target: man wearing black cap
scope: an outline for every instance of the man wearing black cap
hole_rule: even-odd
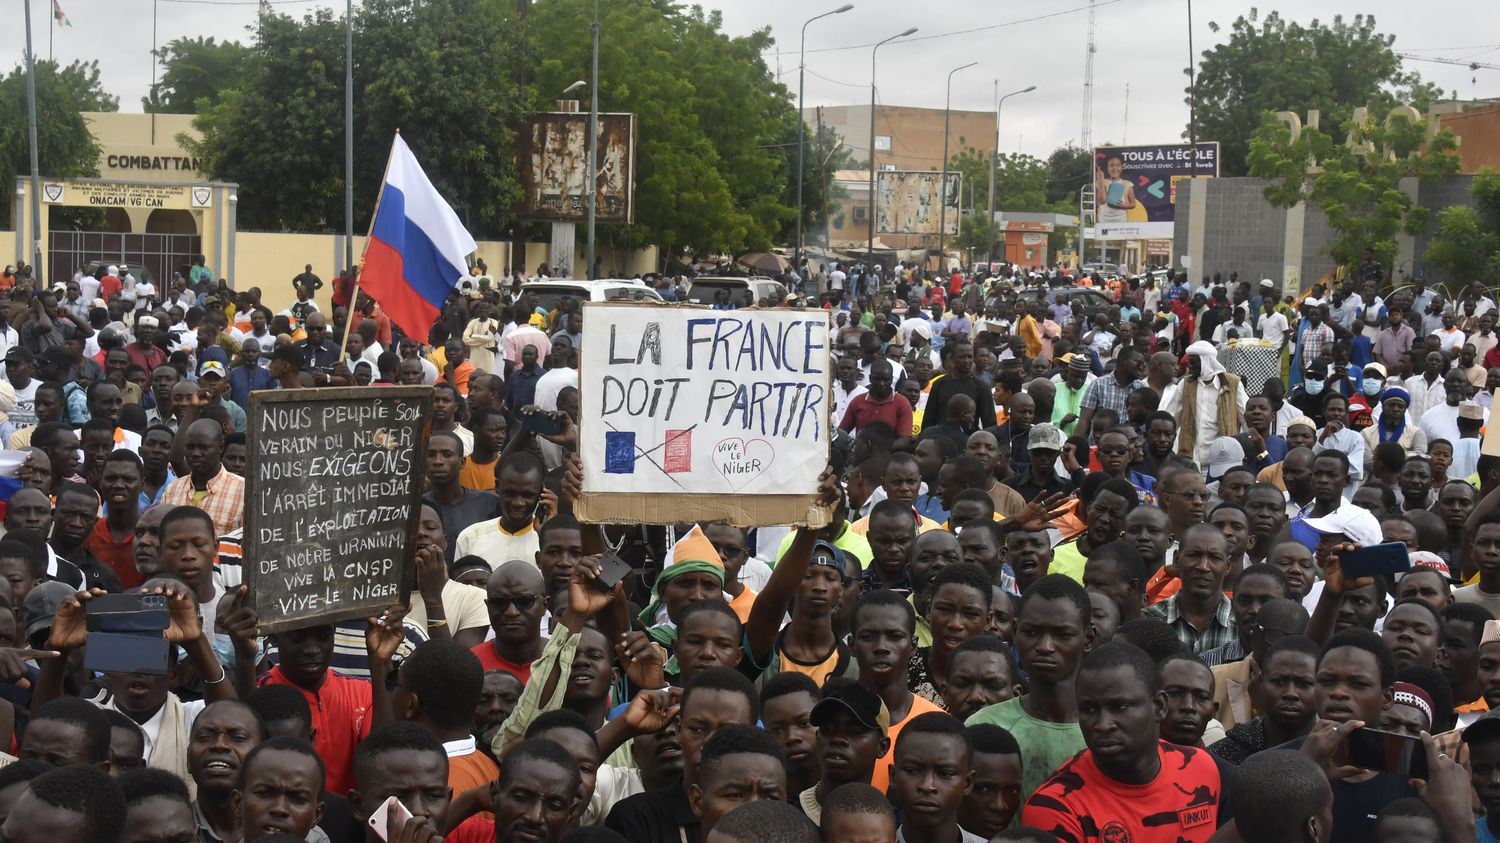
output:
[[[885,755],[890,746],[888,736],[889,714],[879,694],[853,680],[835,678],[825,686],[822,698],[812,709],[810,721],[818,730],[817,746],[821,754],[823,774],[818,784],[800,794],[798,800],[804,812],[816,823],[821,823],[821,806],[833,790],[844,784],[870,782],[878,759]]]
[[[10,420],[17,429],[25,428],[36,424],[37,419],[34,407],[35,394],[39,381],[33,380],[35,357],[26,347],[17,345],[8,349],[5,356],[5,366],[7,378],[16,392],[16,405],[9,415]]]

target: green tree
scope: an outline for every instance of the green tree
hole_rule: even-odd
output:
[[[1070,142],[1057,148],[1048,156],[1047,163],[1048,175],[1046,185],[1046,198],[1048,202],[1057,205],[1066,205],[1072,210],[1059,212],[1077,214],[1077,194],[1081,187],[1090,181],[1094,167],[1092,150],[1083,149]]]
[[[1424,145],[1426,126],[1398,116],[1387,124],[1368,117],[1362,121],[1350,120],[1344,127],[1347,136],[1342,143],[1320,129],[1304,128],[1295,143],[1287,126],[1268,114],[1250,143],[1250,175],[1271,180],[1263,192],[1268,201],[1283,208],[1305,201],[1321,209],[1336,236],[1329,244],[1329,254],[1341,265],[1356,266],[1365,248],[1371,248],[1381,263],[1389,267],[1397,250],[1397,233],[1418,234],[1423,230],[1428,214],[1399,188],[1402,178],[1428,180],[1456,173],[1459,164],[1453,133],[1445,129]]]
[[[1066,208],[1059,210],[1062,203],[1048,199],[1048,187],[1051,176],[1050,164],[1032,156],[1016,153],[1000,153],[995,164],[995,210],[1000,211],[1035,212],[1067,212]],[[987,210],[989,201],[989,153],[965,144],[950,161],[950,170],[962,173],[964,181],[974,186],[974,208]]]
[[[359,5],[354,22],[355,173],[354,187],[356,231],[368,226],[394,132],[399,129],[433,183],[477,237],[495,236],[506,230],[518,193],[512,149],[522,101],[511,70],[519,59],[508,9],[493,0],[454,0],[444,3],[420,3],[409,0],[367,0]],[[343,227],[343,166],[344,27],[342,18],[322,9],[299,20],[279,15],[263,15],[239,85],[220,92],[219,102],[202,110],[194,122],[203,139],[180,138],[215,178],[238,182],[240,225],[248,229],[326,231]]]
[[[1465,283],[1472,280],[1483,280],[1487,285],[1494,282],[1500,273],[1500,172],[1490,168],[1482,168],[1468,191],[1475,205],[1455,205],[1442,209],[1438,215],[1438,226],[1425,254],[1425,259],[1448,275],[1450,280]]]
[[[211,107],[221,101],[224,92],[236,86],[244,76],[251,49],[235,41],[218,42],[212,36],[174,39],[158,50],[159,63],[163,70],[155,90],[141,100],[146,113],[197,113],[200,107]]]
[[[112,110],[119,104],[101,89],[96,62],[78,62],[62,67],[51,61],[36,61],[35,65],[38,133],[39,171],[45,178],[97,176],[100,150],[80,112]],[[23,65],[0,79],[0,173],[8,197],[17,176],[30,174],[26,72]],[[0,225],[13,226],[13,201],[0,202]]]
[[[656,0],[620,0],[602,5],[598,100],[603,111],[636,113],[636,221],[631,226],[604,226],[600,238],[620,245],[657,245],[667,253],[737,251],[791,240],[795,222],[796,111],[791,93],[775,79],[761,56],[774,43],[766,29],[738,38],[723,33],[720,15]],[[528,40],[538,46],[535,107],[545,107],[545,98],[588,73],[592,0],[547,0],[533,6],[528,21]],[[832,167],[822,172],[831,181]]]
[[[1324,126],[1340,126],[1351,117],[1354,107],[1366,106],[1383,115],[1395,104],[1415,104],[1421,110],[1441,92],[1404,68],[1393,49],[1394,36],[1378,32],[1374,16],[1357,14],[1352,22],[1336,15],[1329,25],[1315,19],[1305,25],[1284,19],[1274,10],[1262,20],[1255,9],[1233,21],[1227,40],[1202,54],[1197,73],[1196,138],[1220,143],[1220,175],[1239,176],[1247,174],[1251,140],[1266,113],[1286,109],[1304,115],[1309,109],[1319,109]]]

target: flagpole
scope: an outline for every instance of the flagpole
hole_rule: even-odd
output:
[[[383,189],[388,180],[390,162],[394,154],[394,138],[383,174],[380,189],[370,220],[366,241],[361,252],[358,271],[355,275],[355,283],[351,295],[339,352],[339,362],[343,361],[346,355],[347,339],[352,328],[353,316],[357,310],[358,298],[363,266],[370,242],[373,238],[373,228],[379,212],[383,195]],[[399,127],[394,134],[399,139]],[[425,344],[425,338],[418,343]],[[352,272],[355,267],[349,267]]]

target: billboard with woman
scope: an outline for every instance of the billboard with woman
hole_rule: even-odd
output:
[[[1201,142],[1197,145],[1196,172],[1189,144],[1095,148],[1096,228],[1090,239],[1116,240],[1125,239],[1172,238],[1176,183],[1183,178],[1217,176],[1218,142]]]

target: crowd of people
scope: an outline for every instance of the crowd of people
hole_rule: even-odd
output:
[[[322,306],[312,266],[292,280],[296,303],[273,314],[256,288],[233,291],[199,262],[160,291],[108,265],[45,290],[16,277],[0,310],[0,432],[9,448],[0,554],[0,812],[0,841],[223,843],[262,841],[817,843],[1492,841],[1500,828],[1500,570],[1500,459],[1479,449],[1500,367],[1491,293],[1472,284],[1453,299],[1422,284],[1392,289],[1365,275],[1289,298],[1271,283],[1166,275],[1116,279],[1013,268],[936,278],[910,268],[818,272],[835,339],[831,447],[818,492],[828,526],[596,525],[572,515],[581,489],[577,352],[588,335],[579,301],[542,302],[524,286],[464,281],[424,337],[407,336],[343,274]],[[432,385],[411,599],[367,620],[264,629],[242,574],[248,396],[259,389]],[[120,592],[149,594],[168,607],[166,672],[91,671],[94,602]],[[1286,368],[1252,377],[1231,352],[1254,345]],[[608,589],[598,578],[617,556],[631,571]],[[1360,754],[1370,735],[1407,751]],[[1394,575],[1355,567],[1374,552]]]

